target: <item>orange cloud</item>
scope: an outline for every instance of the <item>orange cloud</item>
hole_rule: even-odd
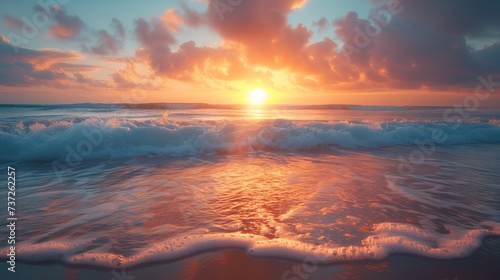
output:
[[[176,9],[172,8],[166,11],[161,17],[161,21],[165,24],[168,30],[172,32],[178,32],[180,28],[180,26],[184,24],[184,21],[180,14],[178,13]]]
[[[80,73],[98,70],[101,67],[90,65],[86,65],[71,63],[83,59],[83,56],[78,53],[73,51],[65,51],[50,49],[33,50],[22,48],[18,48],[16,53],[7,40],[0,40],[0,66],[0,85],[15,87],[36,87],[45,86],[55,88],[76,88],[81,89],[83,84],[95,87],[102,89],[110,86],[106,81],[99,81],[87,75]]]

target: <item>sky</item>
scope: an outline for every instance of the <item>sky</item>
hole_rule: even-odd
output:
[[[143,1],[121,0],[96,1],[56,0],[0,0],[0,103],[149,103],[156,102],[234,104],[247,103],[247,94],[258,87],[267,93],[267,103],[282,104],[338,104],[463,106],[500,107],[500,1],[494,0],[349,0],[151,0]]]

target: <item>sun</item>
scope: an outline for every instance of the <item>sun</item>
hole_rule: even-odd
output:
[[[248,96],[248,100],[251,104],[255,105],[259,105],[265,103],[267,96],[266,92],[262,89],[258,88],[256,88],[249,92]]]

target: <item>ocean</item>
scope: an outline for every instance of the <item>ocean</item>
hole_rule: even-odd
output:
[[[236,105],[179,104],[73,104],[69,105],[0,105],[0,178],[6,183],[8,167],[14,168],[16,176],[16,261],[33,263],[48,262],[104,268],[129,267],[182,259],[211,250],[237,248],[256,258],[283,258],[315,265],[383,259],[399,253],[436,259],[455,259],[470,256],[487,236],[500,236],[500,110],[492,108],[468,110],[443,107],[387,107],[343,105],[296,106],[270,105],[258,108]],[[6,236],[7,212],[2,210],[1,225]],[[1,238],[0,245],[2,252],[8,252],[7,239]],[[7,198],[7,187],[0,188],[0,197]]]

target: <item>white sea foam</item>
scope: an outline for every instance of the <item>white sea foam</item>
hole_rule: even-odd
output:
[[[92,119],[72,119],[55,121],[23,122],[7,125],[0,128],[0,160],[56,160],[63,161],[75,156],[75,152],[84,160],[92,158],[140,156],[153,154],[175,156],[222,153],[229,153],[239,151],[268,150],[278,150],[293,151],[320,148],[375,148],[405,145],[415,145],[415,141],[431,140],[436,130],[446,135],[446,141],[442,145],[481,143],[498,143],[500,139],[500,126],[496,123],[466,123],[457,128],[452,124],[433,122],[336,122],[332,121],[314,122],[280,120],[268,121],[173,121],[165,118],[154,120],[142,121],[112,118],[108,119]]]
[[[340,246],[332,244],[311,244],[284,238],[270,239],[260,236],[238,233],[227,233],[200,235],[187,235],[174,238],[153,244],[140,250],[129,256],[110,253],[102,249],[91,249],[94,241],[90,240],[78,243],[62,242],[50,242],[35,244],[24,242],[17,246],[17,259],[25,261],[60,261],[71,264],[90,265],[104,267],[127,267],[154,262],[171,260],[183,258],[203,251],[228,248],[239,248],[244,250],[250,255],[257,257],[270,257],[283,258],[301,261],[307,258],[323,264],[333,263],[341,261],[378,260],[386,258],[391,254],[404,253],[440,259],[449,259],[465,257],[479,247],[483,238],[487,236],[500,236],[500,223],[490,222],[483,222],[479,229],[467,230],[448,226],[449,234],[440,234],[431,230],[426,230],[409,224],[383,223],[375,225],[373,233],[363,240],[362,245]]]

